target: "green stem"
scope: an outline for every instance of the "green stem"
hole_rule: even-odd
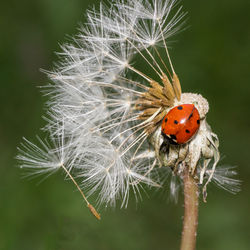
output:
[[[187,168],[185,172],[183,181],[184,183],[184,210],[183,229],[182,234],[181,245],[180,250],[194,250],[196,247],[196,237],[197,233],[198,217],[198,203],[199,205],[198,198],[199,194],[198,193],[198,187],[196,182],[192,176],[190,174],[188,168]]]

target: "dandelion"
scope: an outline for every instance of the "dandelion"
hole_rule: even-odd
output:
[[[184,186],[185,208],[188,213],[198,210],[198,191],[201,191],[204,202],[207,197],[207,185],[212,182],[225,189],[235,192],[239,191],[239,181],[232,178],[235,173],[230,167],[216,169],[220,158],[218,137],[211,129],[206,120],[209,105],[206,99],[199,94],[182,93],[180,81],[174,69],[169,53],[169,39],[183,28],[185,13],[175,0],[158,1],[154,0],[115,0],[108,6],[101,3],[98,10],[92,9],[87,12],[87,23],[81,27],[78,35],[70,43],[62,45],[61,61],[52,72],[46,71],[51,81],[45,90],[50,97],[47,106],[47,125],[44,129],[48,135],[47,143],[38,138],[41,148],[25,139],[18,156],[21,167],[32,170],[31,174],[49,174],[62,169],[78,188],[93,213],[99,218],[98,214],[86,198],[95,193],[98,195],[98,203],[115,205],[118,200],[123,208],[127,206],[131,187],[135,195],[140,195],[140,188],[144,184],[158,188],[162,186],[169,172],[173,177],[170,183],[170,193],[176,198],[179,188],[177,182]],[[188,103],[193,108],[183,122],[175,120],[178,125],[174,134],[165,133],[163,129],[163,119],[167,126],[166,117],[173,108],[178,107],[185,108]],[[191,132],[184,126],[190,126],[196,124],[192,135],[179,144],[180,131]],[[192,221],[196,223],[193,227],[195,232],[197,223],[196,212]],[[199,119],[193,120],[194,112],[198,113]],[[191,203],[186,194],[192,194]],[[149,67],[153,73],[146,73]]]

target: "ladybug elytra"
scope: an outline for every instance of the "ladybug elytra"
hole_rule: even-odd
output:
[[[162,122],[161,130],[164,137],[168,140],[170,144],[183,144],[187,142],[195,135],[199,128],[200,124],[200,116],[198,111],[193,104],[183,104],[177,106],[173,108],[167,113]]]

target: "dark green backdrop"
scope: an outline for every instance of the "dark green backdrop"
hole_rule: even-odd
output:
[[[166,194],[157,195],[153,192],[143,196],[143,201],[137,204],[131,199],[128,209],[102,209],[102,221],[97,221],[90,215],[81,198],[71,183],[65,182],[62,173],[51,177],[37,186],[39,179],[29,181],[21,178],[22,174],[14,159],[16,148],[23,136],[32,139],[44,123],[41,117],[45,112],[42,107],[45,100],[37,87],[47,82],[45,75],[39,72],[39,68],[50,69],[56,58],[54,51],[60,51],[59,44],[67,39],[67,34],[75,34],[78,23],[84,20],[85,9],[99,1],[87,0],[26,0],[18,1],[10,0],[1,3],[0,16],[0,158],[0,250],[76,250],[80,249],[107,250],[138,250],[178,249],[182,219],[182,200],[176,205],[168,201]],[[209,100],[211,107],[208,117],[208,121],[219,136],[221,144],[220,149],[225,158],[222,163],[239,166],[239,176],[243,183],[241,192],[236,196],[210,186],[207,204],[201,204],[200,211],[198,237],[198,250],[209,250],[245,250],[250,249],[250,201],[249,196],[250,160],[250,84],[249,77],[250,37],[249,26],[250,0],[213,0],[207,1],[183,0],[184,9],[189,12],[188,29],[177,36],[171,52],[176,70],[181,80],[184,91],[200,92]]]

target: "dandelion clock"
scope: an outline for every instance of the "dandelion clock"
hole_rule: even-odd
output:
[[[175,200],[180,189],[184,191],[184,216],[181,249],[195,249],[198,212],[198,198],[206,203],[208,184],[212,182],[233,193],[239,191],[239,181],[233,178],[236,173],[232,167],[218,167],[220,158],[218,137],[212,130],[206,119],[210,103],[198,93],[183,93],[177,71],[178,65],[173,66],[169,51],[169,40],[184,27],[185,13],[175,0],[114,0],[106,5],[101,3],[98,8],[87,11],[87,21],[70,43],[64,44],[59,55],[59,62],[53,71],[45,71],[51,81],[45,90],[48,95],[46,125],[43,129],[47,133],[47,138],[38,138],[37,144],[25,139],[19,148],[18,160],[21,167],[29,170],[29,175],[42,174],[49,175],[60,170],[71,180],[80,192],[88,207],[98,220],[101,216],[87,198],[94,194],[98,197],[96,205],[105,204],[105,205],[126,207],[132,192],[137,196],[142,188],[147,185],[161,190],[165,182],[169,184],[170,193]]]

